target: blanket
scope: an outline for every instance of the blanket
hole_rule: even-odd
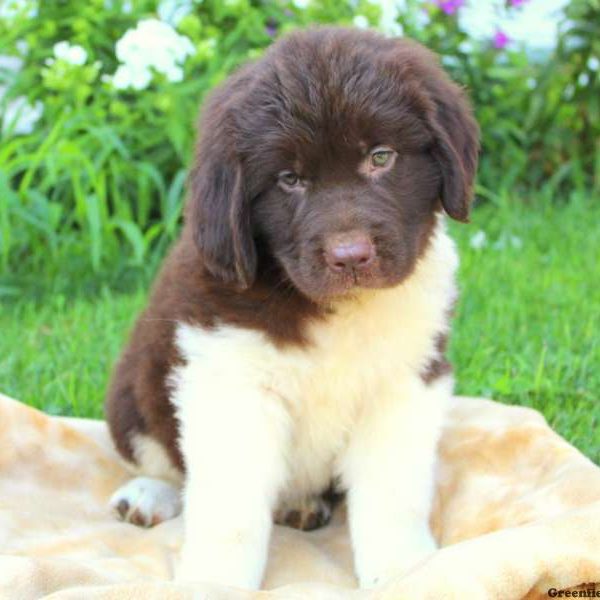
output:
[[[441,548],[408,572],[373,590],[357,590],[343,505],[328,526],[311,533],[275,526],[263,591],[253,592],[205,584],[181,585],[171,581],[183,530],[180,517],[146,530],[117,520],[107,510],[107,500],[114,490],[131,476],[111,446],[105,422],[52,417],[0,395],[0,599],[160,599],[261,600],[306,599],[508,600],[558,597],[582,593],[600,598],[600,551],[600,469],[550,429],[540,414],[528,408],[506,406],[489,400],[456,397],[441,438],[436,500],[430,521]]]

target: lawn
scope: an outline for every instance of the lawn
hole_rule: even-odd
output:
[[[462,293],[456,315],[451,348],[460,393],[478,395],[537,408],[562,435],[598,463],[600,459],[600,260],[600,199],[575,195],[567,205],[554,202],[540,195],[534,199],[489,202],[475,209],[471,225],[452,225],[452,232],[459,245],[462,259],[460,278]],[[111,365],[139,308],[143,305],[151,268],[136,271],[117,268],[104,275],[92,274],[66,262],[61,268],[5,277],[0,285],[11,291],[0,306],[0,391],[52,413],[98,417],[102,416],[102,400]]]

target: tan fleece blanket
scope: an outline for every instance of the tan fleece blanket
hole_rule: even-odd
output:
[[[256,593],[206,585],[184,586],[170,582],[182,534],[181,518],[145,530],[116,521],[107,511],[107,498],[129,476],[111,446],[104,422],[51,417],[0,395],[0,598],[24,600],[44,598],[61,599],[131,598],[150,599],[331,599],[500,599],[547,598],[553,591],[578,586],[591,590],[600,579],[600,469],[551,430],[538,412],[479,399],[456,398],[441,443],[438,493],[431,523],[442,548],[406,574],[375,590],[355,590],[350,547],[341,507],[328,527],[308,534],[276,526],[273,538],[264,591]]]

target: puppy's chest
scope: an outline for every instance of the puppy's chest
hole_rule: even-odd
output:
[[[312,422],[347,428],[363,409],[365,404],[374,407],[377,403],[377,397],[385,392],[385,388],[417,372],[424,358],[431,350],[431,341],[436,319],[426,319],[411,307],[410,313],[402,314],[403,303],[400,293],[380,292],[378,296],[361,300],[354,305],[345,306],[330,318],[313,324],[309,331],[309,344],[301,350],[281,352],[273,362],[272,385],[285,401],[290,411],[298,417],[298,426]]]
[[[410,401],[411,381],[418,376],[421,365],[432,352],[434,331],[439,325],[438,318],[425,307],[405,302],[400,289],[366,297],[355,305],[345,306],[329,320],[315,324],[310,332],[312,344],[299,351],[283,351],[272,364],[270,386],[284,402],[292,423],[289,463],[291,467],[291,487],[296,490],[317,490],[324,487],[337,470],[337,463],[361,418],[378,409],[384,401]]]

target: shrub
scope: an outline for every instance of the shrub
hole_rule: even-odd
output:
[[[529,129],[531,133],[532,156],[543,161],[546,176],[554,174],[555,181],[574,184],[581,188],[590,187],[597,192],[600,186],[600,0],[572,0],[566,8],[556,49],[547,66],[542,81],[542,88],[530,113]]]
[[[598,0],[572,0],[567,10],[568,20],[554,55],[535,62],[524,51],[508,47],[500,31],[493,40],[470,40],[457,19],[463,0],[407,0],[401,13],[365,0],[301,0],[274,2],[254,0],[57,0],[51,3],[34,0],[4,0],[0,8],[0,107],[2,125],[0,155],[0,264],[5,277],[69,260],[79,260],[97,271],[117,257],[122,264],[143,265],[162,254],[177,230],[181,212],[186,166],[193,141],[197,107],[204,94],[240,63],[259,54],[276,37],[290,29],[313,23],[333,23],[380,26],[389,32],[411,35],[441,54],[445,66],[466,86],[473,99],[484,136],[479,192],[490,197],[499,186],[536,186],[552,177],[555,184],[587,186],[598,177],[598,71]],[[517,11],[521,0],[497,4],[500,11]]]
[[[494,196],[493,189],[525,195],[543,185],[553,188],[556,196],[568,197],[569,190],[574,187],[599,192],[600,184],[600,79],[598,74],[600,53],[600,0],[570,0],[562,16],[558,15],[561,27],[555,50],[540,53],[510,43],[510,39],[500,30],[489,40],[472,40],[462,28],[456,16],[465,2],[461,0],[438,0],[438,10],[430,10],[431,20],[427,27],[419,26],[414,17],[410,20],[410,9],[402,17],[406,33],[418,39],[440,54],[446,67],[468,90],[474,103],[483,138],[481,162],[479,177],[481,194]],[[497,13],[519,18],[519,8],[529,0],[507,0],[497,3]],[[408,2],[413,11],[422,10],[423,2]]]

